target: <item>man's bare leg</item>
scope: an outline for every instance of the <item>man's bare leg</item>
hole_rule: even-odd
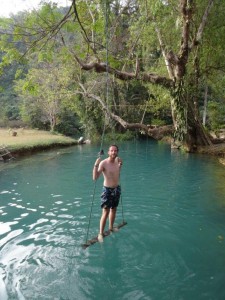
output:
[[[110,210],[107,208],[103,208],[102,211],[102,215],[100,221],[100,228],[99,232],[98,237],[99,242],[103,242],[103,236],[104,230],[106,223],[109,213]]]
[[[116,207],[112,209],[110,209],[109,220],[109,230],[111,231],[115,231],[115,229],[113,227],[115,221],[117,208]]]

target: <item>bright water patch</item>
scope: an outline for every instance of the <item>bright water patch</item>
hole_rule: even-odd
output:
[[[38,154],[27,159],[17,160],[1,166],[0,177],[0,238],[0,299],[19,299],[36,300],[55,299],[63,300],[84,299],[141,299],[164,300],[214,299],[221,300],[225,299],[224,285],[225,277],[224,269],[225,257],[225,190],[224,186],[225,170],[215,159],[205,156],[186,154],[170,150],[169,146],[148,141],[124,143],[120,145],[120,154],[124,162],[121,176],[122,198],[124,217],[128,224],[119,231],[104,239],[104,244],[96,244],[83,251],[81,244],[86,241],[87,233],[90,239],[97,234],[100,214],[99,199],[102,183],[102,178],[97,181],[96,186],[92,181],[92,168],[99,150],[96,146],[87,145]],[[116,223],[120,223],[123,217],[121,204],[118,210]],[[90,230],[86,231],[90,220]]]

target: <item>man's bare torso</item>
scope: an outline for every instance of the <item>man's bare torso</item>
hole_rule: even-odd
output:
[[[104,186],[114,188],[118,186],[119,184],[119,180],[120,168],[117,160],[114,160],[112,161],[107,158],[100,163],[99,168],[103,172],[104,180],[103,184]]]

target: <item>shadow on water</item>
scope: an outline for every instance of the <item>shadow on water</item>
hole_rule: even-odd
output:
[[[89,145],[72,147],[67,149],[44,152],[28,158],[14,161],[0,166],[0,211],[1,215],[0,234],[0,299],[38,299],[68,299],[143,299],[164,300],[214,299],[221,300],[225,299],[224,283],[225,277],[224,269],[225,257],[225,209],[224,168],[214,159],[204,156],[198,156],[171,151],[169,146],[148,141],[124,143],[120,145],[120,155],[123,159],[123,168],[121,176],[122,195],[124,215],[128,225],[104,239],[103,245],[98,243],[84,250],[80,247],[87,237],[87,229],[90,221],[89,239],[97,235],[100,215],[99,198],[101,191],[102,179],[97,180],[96,187],[92,180],[92,168],[98,152],[98,147]],[[116,223],[120,223],[123,217],[121,204],[118,208]]]

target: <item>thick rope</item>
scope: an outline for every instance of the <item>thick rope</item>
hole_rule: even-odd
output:
[[[123,223],[125,223],[124,214],[123,204],[122,197],[122,192],[121,193],[120,197],[121,209],[122,219]],[[122,191],[122,189],[121,185],[120,183],[121,191]]]
[[[88,241],[89,231],[90,227],[91,219],[93,208],[94,200],[95,196],[96,184],[96,179],[94,182],[94,188],[92,198],[91,208],[90,212],[88,225],[87,229],[86,240],[86,244]]]
[[[108,108],[109,106],[109,100],[108,102],[109,96],[109,81],[108,62],[109,58],[108,45],[109,38],[108,33],[109,13],[108,8],[109,10],[109,5],[108,0],[105,0],[105,26],[106,46],[106,97],[106,103]],[[95,198],[96,184],[97,180],[95,180],[94,183],[94,188],[92,198],[91,208],[90,213],[88,225],[87,229],[86,242],[87,244],[88,240],[89,233],[91,221],[93,208]],[[99,157],[104,154],[103,148],[104,142],[105,133],[106,129],[107,113],[105,113],[105,117],[103,130],[101,138],[100,150],[98,154]],[[122,199],[122,192],[120,198],[122,210],[122,217],[123,223],[125,223],[124,216],[123,206]]]
[[[109,15],[108,9],[109,5],[108,0],[105,0],[105,27],[106,45],[106,97],[105,95],[106,99],[107,106],[108,108],[109,89],[109,82],[108,63],[108,19],[108,13]],[[94,183],[94,188],[92,198],[91,208],[90,213],[88,225],[87,229],[86,242],[87,244],[88,239],[90,226],[91,222],[93,207],[95,198],[96,184],[97,180],[95,180]],[[107,113],[105,113],[104,125],[102,134],[101,139],[100,149],[98,155],[99,157],[104,154],[103,148],[104,142],[105,133],[106,129]]]
[[[109,20],[109,5],[108,0],[105,0],[105,29],[106,45],[105,44],[106,51],[106,92],[105,96],[107,109],[109,106],[109,74],[108,69],[109,53],[108,49],[109,43],[108,26]],[[100,151],[102,151],[104,142],[104,138],[106,129],[107,113],[105,111],[105,115],[103,131],[101,139],[101,144]]]

